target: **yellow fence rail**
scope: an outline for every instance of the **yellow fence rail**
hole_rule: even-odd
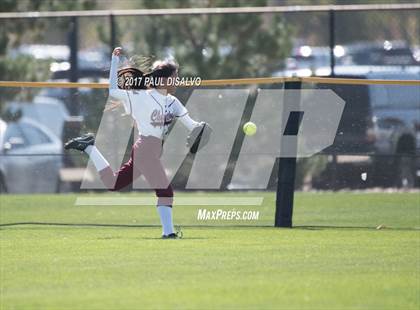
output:
[[[272,84],[290,82],[314,83],[321,84],[341,84],[364,85],[395,85],[416,86],[420,86],[420,80],[407,80],[361,79],[337,78],[309,77],[268,77],[264,78],[254,78],[232,79],[202,80],[201,86],[212,86],[235,85],[243,85]],[[109,87],[109,83],[90,83],[68,82],[34,82],[12,81],[0,81],[0,87],[40,88],[88,88],[105,89]]]

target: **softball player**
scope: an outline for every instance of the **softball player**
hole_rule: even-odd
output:
[[[116,172],[112,171],[111,167],[94,144],[95,140],[93,134],[88,134],[72,139],[64,145],[65,150],[74,149],[87,153],[98,171],[102,181],[109,190],[116,191],[128,185],[141,175],[143,175],[151,187],[155,189],[157,200],[157,208],[162,226],[162,238],[177,238],[178,234],[174,231],[172,214],[173,190],[160,160],[162,149],[163,141],[168,132],[168,128],[175,119],[179,120],[191,133],[187,141],[187,146],[191,147],[190,151],[194,153],[208,142],[211,129],[206,123],[194,121],[188,114],[187,110],[175,96],[171,95],[176,91],[176,87],[167,83],[168,77],[176,78],[178,73],[178,67],[175,63],[168,61],[158,61],[153,65],[152,73],[148,76],[158,80],[158,86],[148,88],[142,83],[133,86],[133,81],[140,81],[127,78],[127,71],[130,77],[142,77],[142,72],[133,68],[118,70],[122,48],[118,47],[113,50],[110,72],[109,96],[122,103],[126,113],[131,115],[135,122],[139,133],[139,138],[133,145],[130,159]],[[131,81],[132,85],[127,85],[127,81]]]

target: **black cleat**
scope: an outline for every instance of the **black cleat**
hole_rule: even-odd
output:
[[[181,238],[177,235],[179,234],[173,233],[166,235],[162,235],[162,239],[179,239]]]
[[[174,233],[173,233],[166,235],[162,235],[162,239],[182,239],[183,235],[183,234],[180,227],[177,227],[177,231]]]
[[[88,133],[84,135],[79,137],[74,138],[65,143],[64,148],[66,150],[73,149],[81,151],[85,150],[87,146],[92,145],[94,145],[95,139],[93,134],[92,133]]]

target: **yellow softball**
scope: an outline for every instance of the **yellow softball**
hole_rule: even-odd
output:
[[[255,123],[251,122],[248,122],[244,124],[243,129],[244,133],[248,136],[252,136],[256,133],[257,129],[257,127]]]

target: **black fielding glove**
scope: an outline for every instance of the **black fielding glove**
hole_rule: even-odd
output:
[[[203,122],[200,123],[200,124],[193,129],[187,138],[187,147],[190,148],[190,152],[193,154],[197,153],[200,149],[201,149],[209,142],[210,138],[210,136],[213,130],[212,129],[207,123]]]

